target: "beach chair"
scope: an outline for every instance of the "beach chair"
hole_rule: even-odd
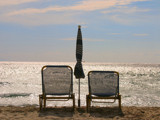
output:
[[[49,66],[44,66],[41,71],[42,77],[42,93],[39,97],[40,111],[41,110],[46,108],[46,101],[67,101],[71,99],[73,100],[73,110],[75,107],[75,96],[73,92],[73,71],[71,67],[69,66],[51,66],[47,65]]]
[[[86,106],[87,112],[88,112],[91,105],[91,102],[110,103],[114,103],[116,100],[117,98],[119,101],[119,107],[121,110],[121,95],[119,93],[119,73],[114,71],[90,71],[88,74],[88,83],[89,93],[90,94],[86,95]],[[105,101],[104,101],[106,99],[112,99],[114,100],[109,102]],[[101,99],[99,102],[99,100],[93,101],[96,99]],[[102,100],[102,99],[105,99],[103,101]]]

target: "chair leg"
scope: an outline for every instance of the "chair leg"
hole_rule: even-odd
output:
[[[88,95],[86,95],[86,110],[88,113]]]
[[[75,94],[72,94],[73,104],[73,112],[75,109]]]
[[[91,99],[88,95],[88,102],[89,110],[90,112],[91,103]]]
[[[39,102],[40,110],[42,110],[42,103],[43,99],[42,101],[42,95],[39,95]]]
[[[119,109],[121,109],[121,95],[119,95]]]
[[[90,106],[91,105],[91,101],[89,95],[86,95],[86,106],[87,112],[89,112]]]
[[[45,96],[43,101],[44,103],[44,109],[46,109],[46,97]]]

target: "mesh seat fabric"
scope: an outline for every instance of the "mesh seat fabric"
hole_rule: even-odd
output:
[[[113,71],[91,71],[88,76],[89,87],[89,91],[91,95],[106,97],[104,96],[110,96],[117,95],[118,92],[119,94],[119,78],[118,73],[117,73]]]
[[[73,89],[72,82],[72,69],[70,67],[66,66],[46,66],[42,71],[42,76],[43,92],[47,95],[67,95],[71,94]]]

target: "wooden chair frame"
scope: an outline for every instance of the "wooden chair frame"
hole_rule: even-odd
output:
[[[71,87],[71,93],[64,97],[65,96],[60,97],[62,96],[58,97],[60,96],[57,97],[57,95],[55,96],[53,95],[49,96],[45,94],[45,91],[43,87],[43,81],[42,84],[42,89],[43,93],[39,95],[39,102],[40,110],[45,109],[46,109],[46,101],[67,101],[71,99],[73,100],[73,111],[75,108],[75,95],[73,92],[72,94],[73,90],[73,77],[71,78],[72,80]],[[71,76],[73,76],[73,71],[71,67],[69,66],[57,66],[45,65],[47,66],[43,66],[41,70],[42,76],[42,82],[43,80],[43,70],[47,67],[67,67],[71,69]]]
[[[92,96],[91,92],[90,91],[89,89],[89,93],[90,94],[86,95],[86,109],[88,113],[90,110],[92,99],[112,99],[117,100],[118,98],[119,102],[119,108],[121,111],[121,95],[119,93],[119,89],[117,95],[113,96],[101,96],[103,97],[97,96]],[[115,71],[102,71],[104,72],[113,72],[117,74],[118,76],[118,85],[119,83],[119,73]],[[93,72],[98,72],[96,71],[90,71],[88,74],[88,81],[90,79],[89,76],[90,73]],[[90,89],[91,88],[90,84],[88,82],[89,88]],[[101,72],[101,71],[97,71],[100,72]]]
[[[60,101],[61,100],[66,101],[70,99],[74,100],[73,101],[73,111],[75,108],[75,94],[71,94],[71,96],[69,97],[47,97],[46,95],[42,94],[40,95],[39,96],[39,100],[40,110],[45,109],[46,109],[46,103],[47,99],[49,101]]]

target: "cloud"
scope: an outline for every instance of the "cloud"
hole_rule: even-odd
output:
[[[131,23],[135,22],[135,18],[133,21],[133,19],[129,19],[127,15],[127,19],[126,16],[123,16],[123,17],[120,15],[116,15],[118,14],[114,15],[110,15],[108,18],[113,21],[119,23],[126,25],[133,24]]]
[[[29,15],[13,16],[12,17],[6,16],[4,15],[0,16],[0,22],[4,22],[8,23],[13,22],[11,23],[16,23],[29,26],[37,26],[42,25],[57,24],[78,24],[80,22],[78,18],[77,20],[77,17],[74,17],[78,15],[79,14],[71,13],[62,13],[56,14],[58,13],[52,14],[46,13],[48,14],[43,14],[41,15],[37,14],[33,15]]]
[[[146,36],[150,35],[145,33],[143,34],[134,34],[134,36]]]
[[[38,2],[40,0],[1,0],[0,3],[1,8],[2,6],[6,6],[17,5],[25,3],[34,2]]]
[[[103,39],[98,39],[88,38],[84,38],[84,41],[95,42],[102,42],[106,40]]]
[[[61,11],[91,11],[100,10],[116,6],[117,5],[127,5],[133,3],[131,2],[145,1],[149,1],[147,0],[85,0],[80,2],[79,1],[76,5],[70,6],[52,6],[45,8],[38,9],[36,8],[29,8],[21,10],[19,10],[8,13],[8,15],[16,15],[31,14],[44,13],[52,11],[60,12]],[[24,0],[25,2],[27,1],[25,0]]]
[[[142,9],[135,7],[131,7],[133,8],[125,6],[124,6],[120,6],[111,10],[102,11],[102,13],[106,14],[111,13],[121,13],[128,14],[140,12],[147,12],[151,10],[149,9]]]
[[[113,7],[112,8],[101,11],[101,13],[103,13],[106,18],[117,23],[119,23],[125,25],[137,24],[143,22],[147,22],[151,19],[147,19],[151,17],[145,14],[146,13],[150,11],[151,11],[151,9],[139,8],[135,6],[134,7],[122,6],[115,6]],[[134,2],[133,0],[132,2]]]
[[[159,16],[155,15],[157,16],[153,15],[146,14],[142,13],[144,14],[139,13],[133,14],[121,14],[115,13],[117,14],[105,14],[104,18],[105,17],[107,19],[111,20],[113,22],[124,25],[140,25],[146,23],[151,23],[149,22],[154,21],[156,20],[155,18]]]
[[[65,6],[65,5],[60,6],[58,5],[50,6],[43,8],[37,8],[38,6],[31,8],[30,7],[26,5],[24,10],[24,8],[19,4],[31,2],[42,2],[42,0],[4,0],[7,2],[1,2],[1,6],[10,5],[19,5],[17,8],[17,6],[11,7],[10,8],[6,10],[5,7],[2,9],[1,8],[0,17],[0,22],[18,23],[19,24],[29,25],[33,26],[51,24],[71,24],[87,23],[87,19],[84,17],[80,17],[84,15],[85,16],[88,12],[97,11],[101,12],[102,10],[105,11],[105,9],[111,8],[117,6],[126,5],[130,4],[134,2],[143,1],[148,1],[146,0],[83,0],[72,5]],[[118,16],[108,16],[110,17],[106,19],[116,20]],[[123,18],[117,19],[120,21]],[[138,8],[133,8],[136,9]],[[46,0],[48,1],[50,0]]]
[[[102,39],[98,39],[88,38],[83,38],[82,37],[83,41],[96,42],[101,42],[106,41]],[[74,37],[70,37],[72,38],[64,38],[60,40],[73,41],[74,41],[78,38]]]
[[[59,40],[71,41],[75,41],[77,39],[74,37],[70,37],[72,38],[63,38]]]

